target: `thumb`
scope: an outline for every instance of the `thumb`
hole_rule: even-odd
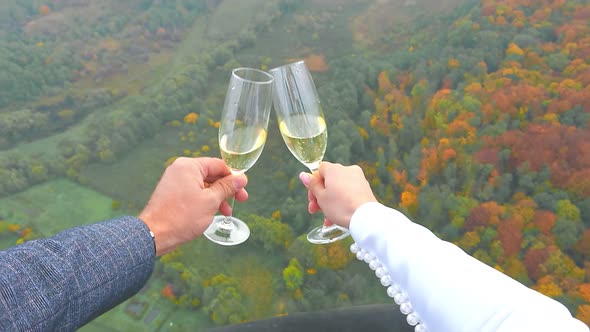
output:
[[[212,191],[220,201],[224,200],[235,195],[238,191],[245,187],[247,183],[247,177],[242,174],[238,175],[230,175],[220,179],[214,182],[208,189]]]

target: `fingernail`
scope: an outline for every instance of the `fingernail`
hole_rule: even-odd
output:
[[[302,171],[299,175],[299,178],[304,185],[305,186],[307,187],[309,184],[311,180],[311,175],[307,173],[303,172]]]
[[[239,176],[232,181],[232,184],[235,190],[239,190],[245,187],[247,180],[245,176]]]

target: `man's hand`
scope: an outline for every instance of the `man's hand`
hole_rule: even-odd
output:
[[[159,256],[173,250],[176,246],[194,239],[202,234],[212,221],[215,214],[219,211],[225,215],[231,215],[231,207],[225,200],[233,196],[239,201],[247,201],[248,195],[244,188],[247,183],[247,177],[243,175],[232,175],[222,160],[215,158],[177,158],[165,171],[144,210],[140,213],[139,217],[155,235],[156,247],[156,255]]]

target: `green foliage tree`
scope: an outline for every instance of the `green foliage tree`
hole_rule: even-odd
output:
[[[294,237],[293,232],[289,225],[281,222],[281,221],[273,219],[268,219],[260,216],[252,215],[248,217],[248,224],[251,230],[251,238],[262,246],[266,252],[272,254],[280,252],[289,246]]]
[[[246,307],[243,302],[243,298],[238,290],[239,284],[238,280],[222,273],[211,278],[209,287],[205,288],[203,294],[203,299],[204,309],[209,315],[216,325],[224,325],[229,323],[236,324],[246,319],[247,315]]]

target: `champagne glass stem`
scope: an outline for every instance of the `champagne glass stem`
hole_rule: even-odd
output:
[[[232,231],[236,229],[236,227],[232,221],[232,220],[234,213],[234,204],[236,201],[236,197],[232,196],[230,205],[231,207],[231,211],[229,215],[230,216],[223,216],[222,220],[219,224],[219,229],[223,232],[227,234],[231,234]]]
[[[319,173],[319,161],[316,166],[316,164],[315,164],[309,167],[310,171],[312,175],[315,175]],[[328,219],[324,217],[324,222],[322,225],[322,232],[326,231],[326,228],[333,224],[329,223]]]
[[[232,213],[228,216],[216,216],[209,228],[205,230],[204,235],[211,240],[219,244],[231,246],[244,242],[249,237],[250,231],[244,222],[234,217],[233,216],[233,209],[235,201],[235,195],[231,200]]]
[[[233,215],[233,211],[235,200],[235,196],[232,196],[230,205],[231,209],[230,215],[229,216],[225,216],[224,223],[226,224],[230,224],[231,226],[231,218]]]

